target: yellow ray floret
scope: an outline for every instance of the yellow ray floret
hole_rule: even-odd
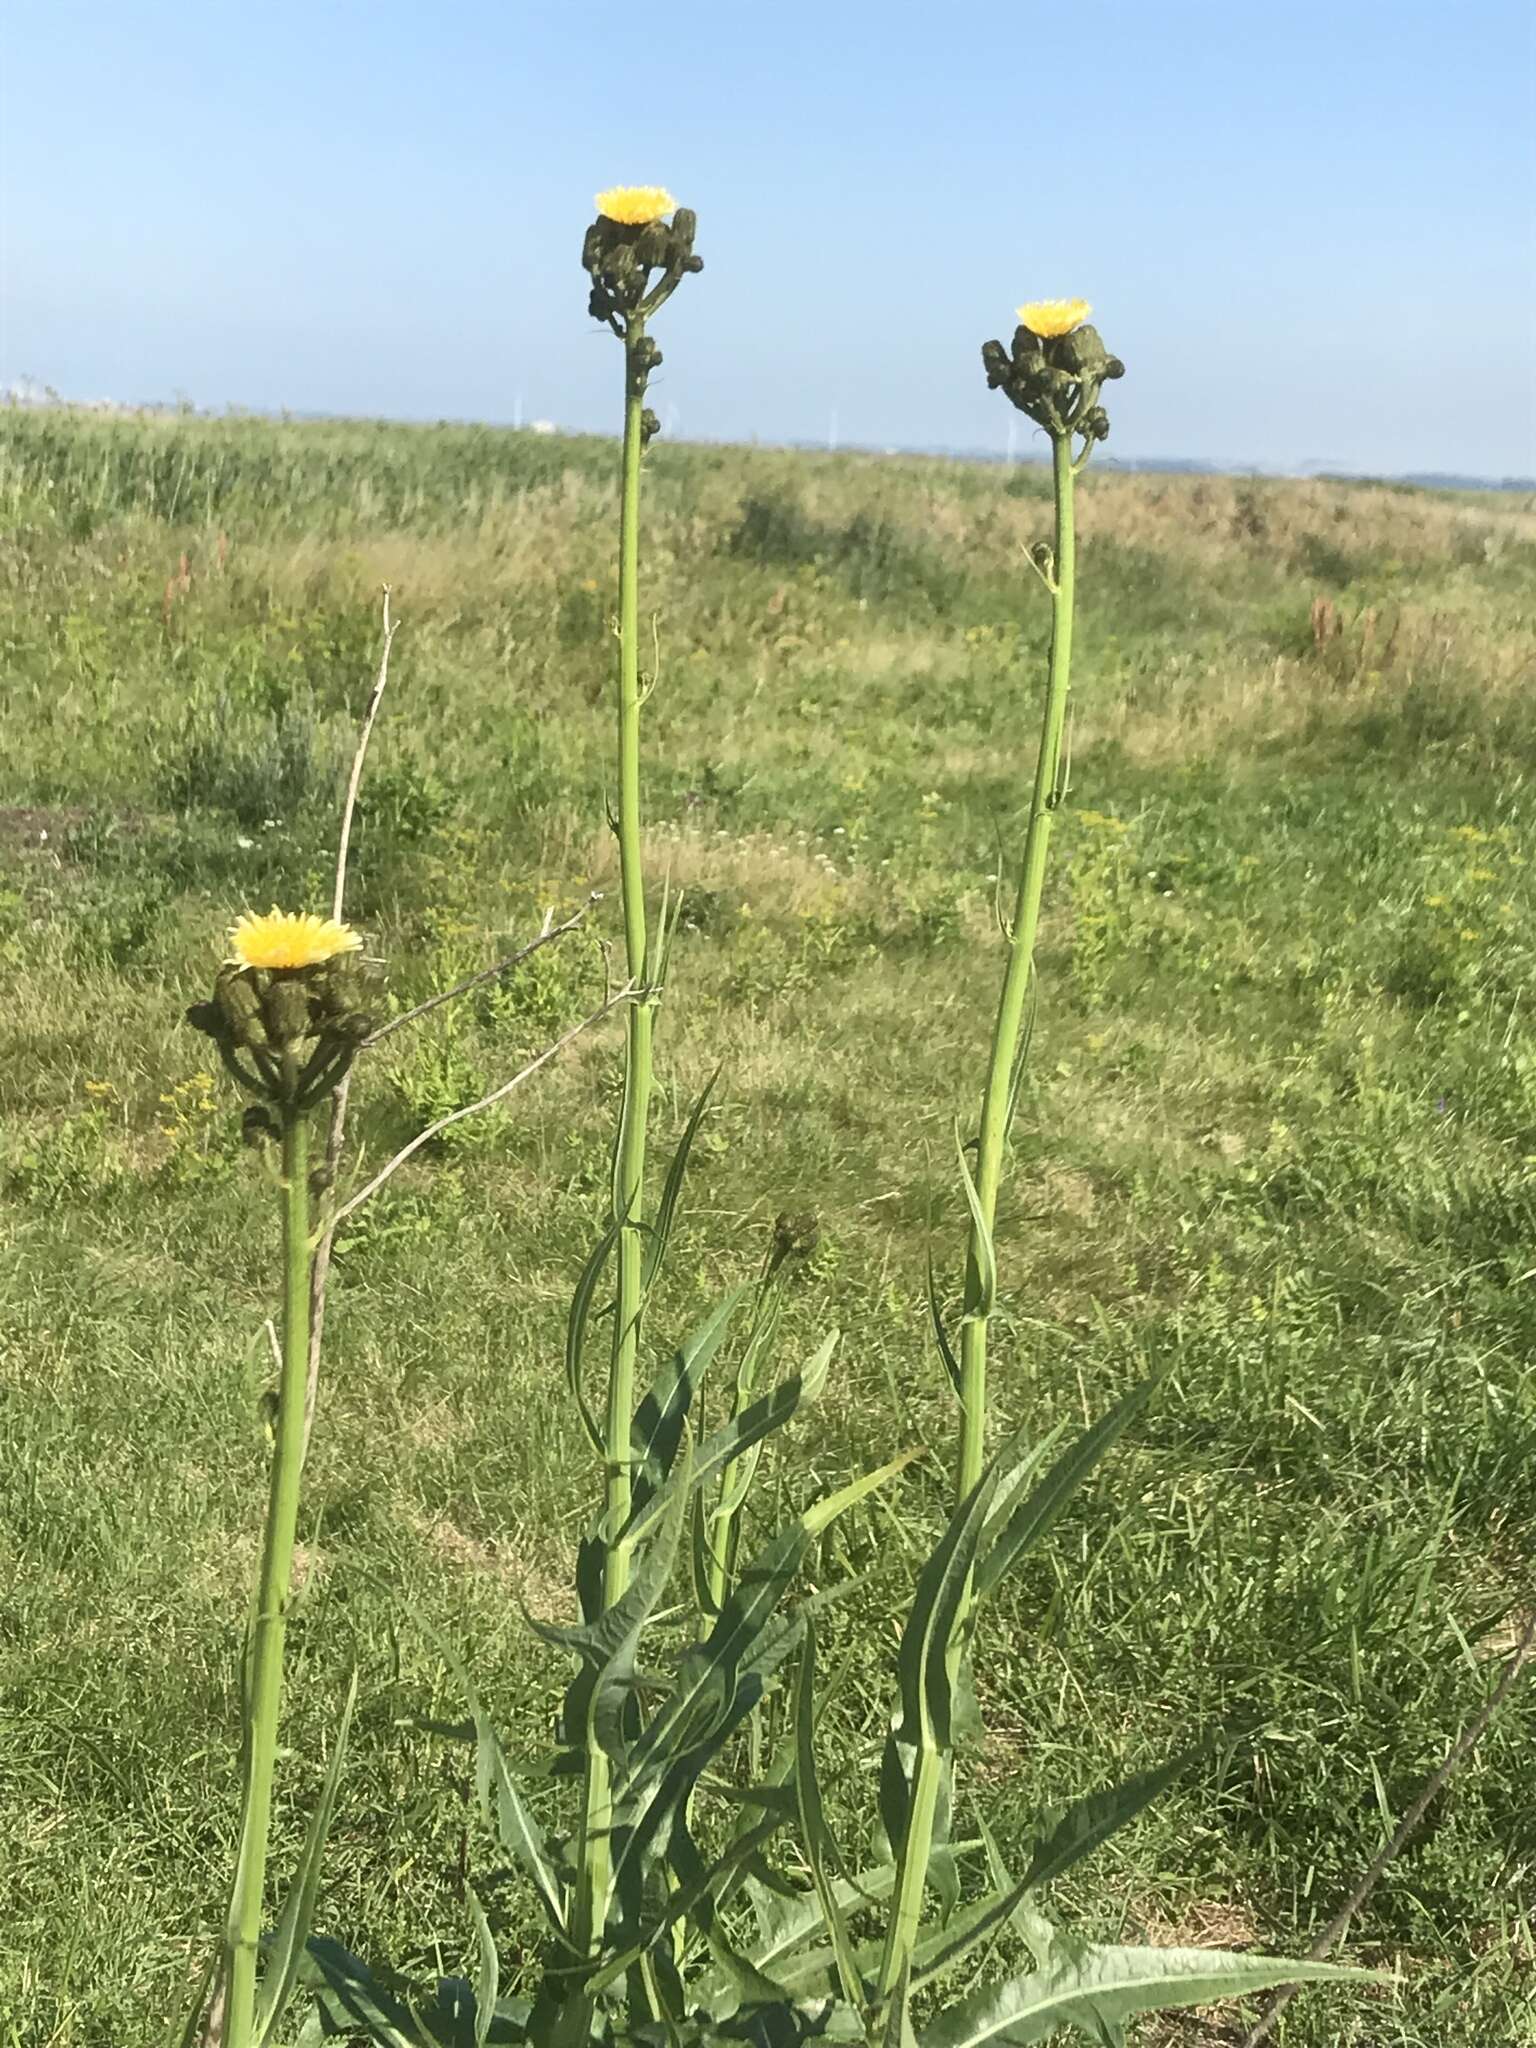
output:
[[[263,916],[242,915],[229,932],[229,964],[248,968],[293,969],[321,964],[335,957],[360,950],[362,943],[360,935],[342,922],[315,914],[285,913],[275,908]]]
[[[1088,302],[1080,298],[1028,302],[1017,309],[1019,320],[1030,332],[1041,338],[1059,337],[1070,333],[1087,318],[1092,309]]]
[[[658,186],[613,187],[598,194],[595,203],[600,215],[619,224],[630,225],[644,225],[657,220],[675,211],[677,202],[666,188]]]

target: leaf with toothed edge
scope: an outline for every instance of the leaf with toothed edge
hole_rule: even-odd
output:
[[[920,2035],[920,2048],[985,2048],[994,2041],[1008,2048],[1027,2048],[1070,2026],[1102,2044],[1124,2040],[1123,2022],[1141,2013],[1208,2004],[1223,1999],[1242,1997],[1288,1982],[1334,1983],[1380,1981],[1376,1973],[1321,1963],[1202,1949],[1089,1945],[1057,1937],[1047,1964],[980,1991],[940,2015]]]

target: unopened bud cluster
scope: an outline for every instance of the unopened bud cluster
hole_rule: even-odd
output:
[[[250,1141],[279,1134],[279,1118],[308,1112],[335,1088],[374,1029],[374,1020],[363,1006],[369,994],[367,971],[356,954],[346,953],[317,964],[293,968],[261,968],[227,962],[219,971],[211,1000],[191,1006],[186,1021],[214,1040],[226,1069],[259,1104],[246,1113],[245,1132]]]
[[[1002,390],[1012,403],[1053,436],[1079,435],[1089,442],[1104,441],[1110,429],[1107,414],[1098,401],[1102,384],[1124,375],[1124,363],[1107,352],[1095,327],[1080,324],[1067,333],[1042,337],[1022,324],[1015,330],[1010,351],[997,339],[985,343],[981,351],[989,388]]]
[[[685,275],[702,271],[704,261],[693,252],[697,218],[691,210],[679,207],[669,219],[654,218],[639,222],[616,220],[601,212],[586,232],[581,260],[592,281],[588,310],[628,343],[627,372],[629,396],[643,399],[651,374],[662,360],[661,350],[644,332],[644,322],[667,300]],[[656,414],[647,407],[641,417],[642,446],[660,429]]]
[[[593,317],[610,325],[621,337],[633,317],[643,321],[671,295],[684,275],[701,271],[704,263],[692,250],[697,224],[695,212],[681,207],[668,219],[658,218],[639,223],[618,221],[600,213],[587,230],[581,260],[593,283],[588,306]]]

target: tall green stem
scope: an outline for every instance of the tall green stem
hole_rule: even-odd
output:
[[[630,1442],[641,1303],[643,1178],[652,1077],[653,1007],[643,998],[628,1007],[624,1096],[614,1175],[614,1220],[617,1227],[618,1280],[605,1432],[608,1539],[605,1568],[605,1603],[610,1605],[623,1593],[629,1578],[629,1548],[614,1540],[627,1519],[631,1502]],[[633,318],[626,340],[626,403],[622,461],[619,604],[618,753],[618,838],[627,969],[631,981],[642,984],[647,970],[647,936],[641,834],[638,578],[640,486],[644,376],[637,364],[637,347],[644,337],[643,321]]]
[[[982,1108],[975,1176],[980,1218],[973,1217],[967,1249],[967,1296],[976,1299],[993,1229],[1021,1035],[1031,978],[1051,829],[1060,796],[1060,761],[1069,687],[1075,578],[1074,478],[1070,433],[1052,435],[1055,508],[1054,568],[1051,581],[1053,612],[1048,679],[1030,813],[1019,876],[1008,963],[997,1012]],[[982,1472],[987,1404],[987,1314],[973,1311],[963,1325],[961,1345],[962,1436],[954,1490],[957,1503],[969,1494]]]
[[[304,1450],[304,1418],[309,1336],[309,1267],[308,1125],[305,1116],[289,1111],[284,1114],[282,1142],[282,1240],[284,1275],[281,1370],[264,1542],[245,1688],[245,1779],[240,1844],[224,1941],[224,1979],[227,1988],[224,2048],[248,2048],[252,2035],[273,1780],[281,1706],[284,1645]]]
[[[606,1530],[603,1599],[611,1607],[623,1594],[630,1579],[630,1546],[619,1539],[632,1503],[631,1436],[642,1295],[643,1252],[642,1207],[647,1129],[652,1085],[653,1005],[643,997],[628,1007],[624,1091],[613,1178],[613,1217],[617,1232],[617,1284],[605,1423]],[[644,336],[644,320],[632,315],[625,342],[626,401],[623,444],[619,587],[618,751],[618,841],[628,978],[640,985],[647,975],[647,934],[641,832],[638,588],[640,489],[645,373],[638,347]],[[611,1777],[607,1753],[592,1739],[587,1747],[580,1867],[572,1932],[580,1952],[593,1955],[600,1944],[610,1876]]]
[[[1060,796],[1060,763],[1069,684],[1075,572],[1071,436],[1054,436],[1055,542],[1052,582],[1053,620],[1046,696],[1030,813],[1019,875],[1008,961],[994,1026],[974,1175],[979,1215],[973,1217],[967,1250],[967,1299],[982,1303],[982,1274],[993,1265],[990,1251],[1020,1043],[1031,977],[1052,821]],[[878,1981],[880,2007],[901,1996],[918,1939],[946,1757],[932,1742],[921,1745],[913,1760],[910,1797]],[[966,1500],[981,1477],[984,1455],[987,1384],[987,1308],[973,1306],[963,1326],[961,1355],[962,1433],[956,1480],[956,1503]],[[953,1661],[957,1668],[963,1652],[963,1634],[957,1628]]]

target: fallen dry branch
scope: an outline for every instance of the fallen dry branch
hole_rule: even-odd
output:
[[[1536,1613],[1533,1609],[1492,1692],[1458,1737],[1435,1772],[1427,1780],[1382,1849],[1307,1952],[1307,1960],[1323,1960],[1342,1938],[1353,1918],[1369,1898],[1383,1873],[1417,1830],[1431,1804],[1476,1747],[1518,1682],[1536,1647]],[[1279,1987],[1259,2020],[1242,2041],[1241,2048],[1258,2048],[1271,2034],[1285,2008],[1302,1987],[1292,1983]]]
[[[445,1115],[416,1135],[365,1185],[335,1211],[326,1227],[326,1237],[331,1238],[341,1223],[376,1193],[411,1156],[449,1127],[502,1101],[552,1060],[586,1030],[603,1020],[607,1015],[642,992],[638,984],[629,983],[609,995],[604,1002],[561,1035],[514,1076],[474,1102]]]

